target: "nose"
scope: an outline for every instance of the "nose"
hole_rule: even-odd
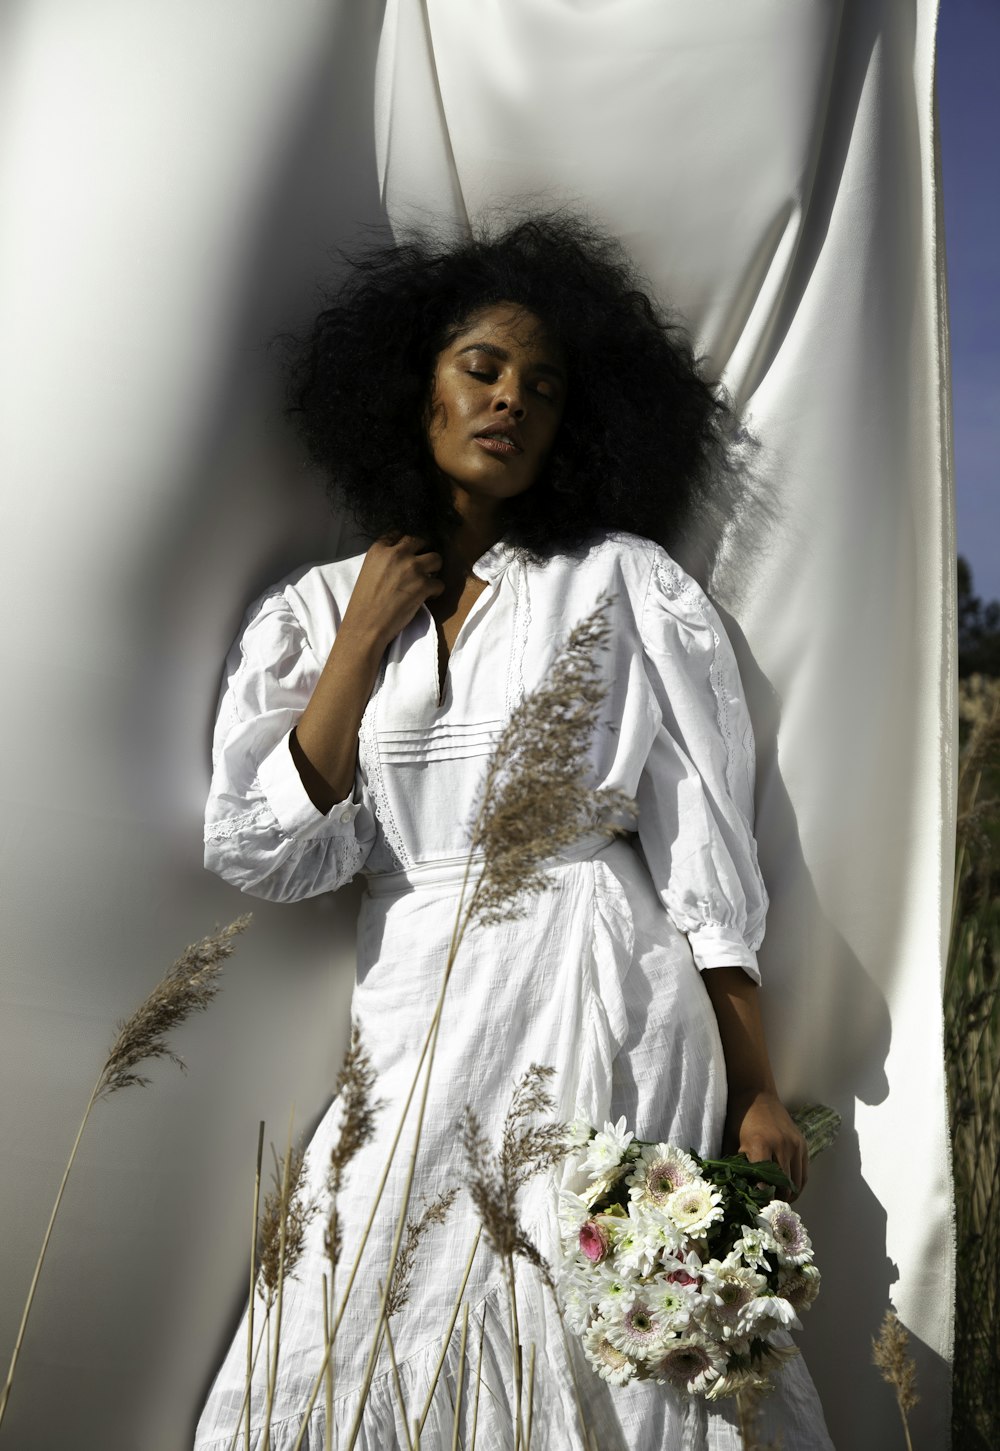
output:
[[[508,379],[500,382],[496,391],[493,402],[494,411],[499,413],[508,412],[516,419],[521,420],[525,415],[525,406],[522,390],[516,381]]]

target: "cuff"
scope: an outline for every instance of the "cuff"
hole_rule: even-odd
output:
[[[289,742],[290,732],[283,736],[258,766],[257,779],[282,832],[292,840],[305,840],[321,833],[325,835],[353,835],[353,823],[362,803],[354,801],[354,794],[333,805],[327,813],[320,812],[308,796],[292,757]]]
[[[701,927],[688,933],[688,938],[696,966],[702,971],[718,967],[741,967],[757,985],[761,981],[756,952],[747,947],[743,937],[736,929],[713,924]]]

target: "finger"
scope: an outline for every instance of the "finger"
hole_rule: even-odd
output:
[[[796,1183],[800,1193],[804,1188],[808,1179],[809,1169],[809,1156],[807,1147],[804,1142],[800,1148],[798,1158]]]
[[[442,571],[444,562],[441,554],[431,551],[419,553],[416,558],[422,570],[429,575],[437,575]]]
[[[757,1163],[772,1160],[776,1157],[770,1144],[763,1138],[756,1136],[751,1136],[740,1141],[740,1152],[744,1152],[751,1163]]]

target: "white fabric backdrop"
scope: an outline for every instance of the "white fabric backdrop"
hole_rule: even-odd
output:
[[[575,4],[562,0],[411,4],[382,60],[379,123],[392,210],[460,215],[490,199],[558,185],[617,229],[656,282],[688,315],[767,442],[759,471],[771,521],[737,520],[712,588],[731,614],[760,737],[759,835],[774,904],[764,954],[782,1087],[837,1103],[846,1116],[841,1144],[816,1170],[804,1205],[830,1275],[804,1340],[839,1446],[875,1451],[898,1443],[894,1405],[868,1365],[868,1339],[890,1294],[918,1341],[922,1392],[917,1445],[944,1447],[950,1260],[938,989],[951,857],[952,559],[941,263],[935,231],[931,106],[933,3],[910,0]],[[3,902],[1,1347],[10,1347],[49,1205],[111,1031],[186,943],[249,904],[200,869],[209,728],[223,655],[249,597],[292,565],[345,548],[279,422],[279,388],[265,339],[308,316],[329,246],[379,218],[371,108],[379,7],[243,0],[164,7],[129,0],[36,0],[7,11],[0,114],[0,316],[3,506]],[[353,903],[334,899],[284,908],[260,902],[218,1004],[174,1038],[191,1070],[154,1069],[154,1084],[104,1104],[90,1128],[61,1214],[0,1441],[30,1451],[66,1444],[115,1451],[182,1449],[241,1302],[257,1119],[282,1143],[290,1104],[307,1130],[325,1107],[344,1041]]]
[[[660,294],[680,308],[765,446],[754,463],[755,501],[727,529],[709,587],[728,612],[755,717],[759,752],[757,837],[772,904],[761,960],[779,1085],[790,1101],[833,1102],[846,1120],[837,1150],[818,1162],[803,1204],[828,1279],[802,1339],[838,1446],[874,1449],[897,1444],[896,1409],[870,1365],[870,1340],[890,1299],[919,1344],[921,1446],[945,1445],[953,1251],[939,997],[953,864],[953,533],[943,279],[932,117],[934,6],[931,0],[770,0],[770,4],[484,0],[476,5],[389,0],[379,60],[377,117],[380,175],[394,226],[472,222],[502,203],[545,197],[586,208],[626,241]]]

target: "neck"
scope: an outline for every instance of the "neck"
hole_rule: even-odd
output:
[[[447,549],[447,561],[452,570],[468,574],[476,560],[500,540],[503,532],[496,501],[474,499],[460,490],[455,490],[454,504],[462,522],[448,540]]]

